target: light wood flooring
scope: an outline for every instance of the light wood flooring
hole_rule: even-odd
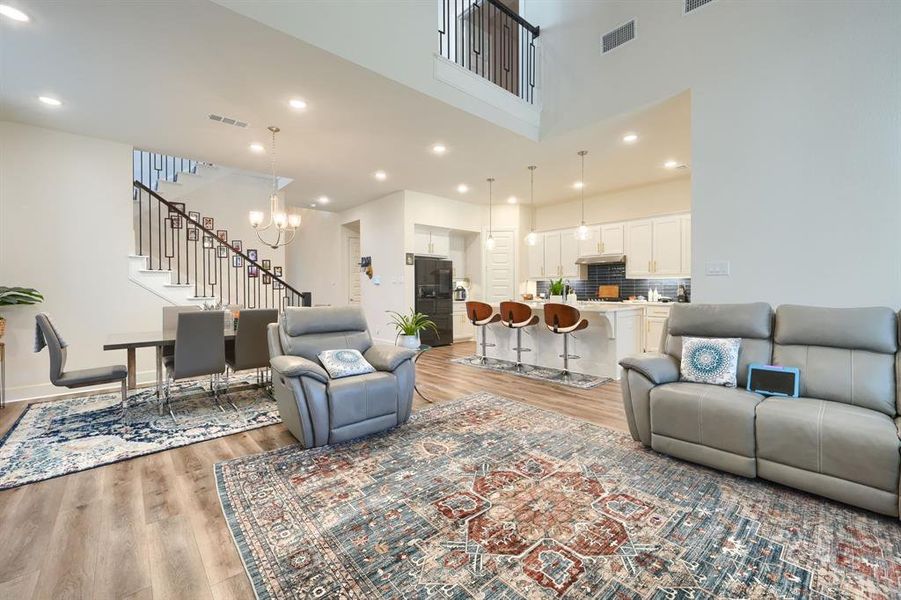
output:
[[[253,595],[220,508],[212,468],[213,464],[238,456],[262,452],[296,442],[281,424],[138,458],[50,480],[0,492],[0,599],[49,599],[80,598],[141,600],[171,598],[200,599],[252,599]],[[627,430],[618,384],[607,384],[591,390],[582,390],[450,363],[451,358],[472,354],[476,347],[472,342],[432,350],[421,357],[416,373],[421,392],[440,403],[475,392],[487,391],[620,430]],[[22,412],[24,403],[12,403],[0,413],[0,431],[6,431]],[[429,405],[415,396],[415,409]]]

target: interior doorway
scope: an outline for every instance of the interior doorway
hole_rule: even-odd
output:
[[[352,235],[347,238],[347,251],[348,297],[349,304],[359,304],[361,300],[360,269],[360,239],[358,235]]]

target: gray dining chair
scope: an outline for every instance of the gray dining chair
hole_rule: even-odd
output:
[[[181,312],[177,319],[175,347],[174,355],[163,357],[166,376],[164,403],[173,419],[176,419],[171,404],[171,383],[178,380],[209,375],[211,379],[210,387],[217,405],[220,409],[224,410],[219,400],[219,391],[218,378],[225,370],[224,312],[220,311]],[[162,403],[159,409],[162,413]]]
[[[260,369],[269,369],[269,357],[267,335],[267,328],[270,323],[276,323],[278,319],[278,309],[241,309],[239,315],[237,332],[233,343],[226,344],[226,362],[231,372],[254,369],[258,369],[257,378],[258,384],[262,385],[268,382],[268,377],[261,375]],[[228,390],[229,374],[226,373],[226,390]]]
[[[71,389],[117,382],[121,382],[121,395],[120,406],[124,413],[127,407],[127,379],[128,373],[126,365],[116,365],[76,370],[65,371],[67,356],[67,348],[60,340],[56,330],[46,313],[38,313],[36,317],[36,324],[40,328],[50,356],[50,380],[53,385]]]

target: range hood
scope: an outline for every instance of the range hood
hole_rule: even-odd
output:
[[[579,257],[576,261],[576,264],[583,265],[599,264],[622,263],[626,263],[626,256],[623,254],[601,254],[599,255],[592,255]]]

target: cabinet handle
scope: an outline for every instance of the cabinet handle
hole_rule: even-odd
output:
[[[601,249],[601,253],[603,254],[605,250],[605,243],[601,242],[600,245]]]
[[[652,272],[652,261],[649,260],[648,263],[648,271],[649,273]]]
[[[656,272],[657,270],[657,264],[655,259],[653,262],[653,271]]]

